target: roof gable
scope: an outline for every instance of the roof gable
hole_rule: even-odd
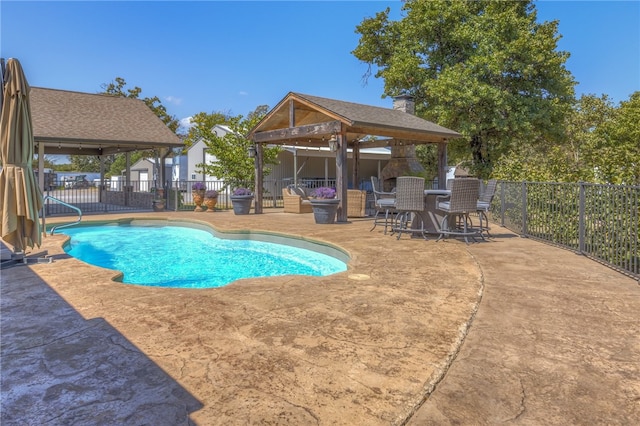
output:
[[[93,94],[52,89],[32,87],[30,93],[34,138],[37,143],[42,142],[49,145],[57,145],[68,149],[78,149],[78,145],[87,148],[98,146],[102,149],[113,145],[113,151],[119,150],[146,149],[154,147],[178,147],[184,144],[155,114],[142,100],[101,94]]]
[[[301,138],[308,138],[308,143],[313,145],[314,139],[325,137],[332,132],[328,130],[337,126],[318,126],[317,133],[312,126],[317,124],[340,123],[341,128],[346,129],[347,139],[350,143],[366,136],[375,136],[406,140],[415,143],[426,143],[445,142],[449,139],[460,137],[459,133],[416,116],[399,110],[366,105],[292,92],[291,92],[262,119],[251,132],[251,136],[256,136],[260,133],[308,126]],[[299,136],[300,132],[283,136],[283,144]],[[274,139],[270,143],[277,143]]]

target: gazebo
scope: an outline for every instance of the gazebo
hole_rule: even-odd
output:
[[[171,152],[171,148],[184,146],[183,142],[155,114],[143,101],[138,99],[101,94],[93,94],[44,88],[32,87],[30,93],[34,138],[39,160],[38,169],[44,170],[44,155],[89,155],[104,156],[117,153],[125,153],[127,161],[126,185],[129,185],[129,155],[131,151],[154,149],[163,160]],[[39,173],[39,187],[44,190],[44,173]],[[104,181],[104,168],[101,161],[101,181]]]
[[[446,186],[447,149],[448,140],[462,136],[459,133],[418,117],[414,115],[414,104],[411,96],[401,96],[394,98],[394,109],[371,106],[291,92],[290,92],[252,129],[249,136],[255,144],[256,152],[255,161],[256,165],[255,184],[256,191],[255,214],[262,213],[263,162],[262,154],[263,144],[284,145],[294,145],[314,147],[329,146],[336,156],[336,192],[341,201],[337,216],[337,222],[347,222],[347,147],[353,148],[354,159],[353,182],[358,182],[358,153],[361,148],[368,147],[391,146],[392,152],[403,153],[407,148],[420,144],[438,144],[438,181],[441,188]]]

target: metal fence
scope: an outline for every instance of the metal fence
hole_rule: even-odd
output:
[[[567,248],[594,259],[636,278],[640,278],[640,219],[640,186],[603,185],[583,183],[500,182],[491,209],[494,221],[523,236],[537,239]]]
[[[178,181],[170,183],[167,193],[167,209],[177,211],[182,211],[193,210],[195,206],[191,189],[193,184],[197,181]],[[293,184],[293,180],[265,180],[263,183],[263,207],[268,208],[280,208],[284,207],[284,203],[282,195],[282,190],[288,186]],[[232,208],[230,196],[233,189],[223,181],[204,181],[206,190],[214,190],[218,191],[218,200],[216,206],[219,209],[228,209]],[[299,186],[312,189],[323,186],[335,187],[336,183],[335,179],[315,178],[299,178],[297,185]],[[367,190],[364,180],[360,186]],[[250,187],[254,184],[252,182],[245,185]]]
[[[640,186],[603,185],[583,183],[560,183],[510,182],[500,181],[490,211],[494,221],[523,236],[534,238],[570,249],[606,264],[640,279],[640,224]],[[152,181],[131,181],[128,185],[118,182],[116,186],[107,182],[102,186],[92,183],[88,185],[66,185],[62,182],[50,186],[44,194],[80,208],[84,214],[132,211],[150,211],[158,195]],[[167,211],[186,211],[195,209],[191,188],[194,181],[167,182],[163,190]],[[282,189],[293,182],[283,180],[277,181],[266,180],[264,184],[263,207],[283,208]],[[216,209],[232,209],[230,198],[232,188],[223,181],[205,181],[206,189],[219,191]],[[72,210],[62,204],[45,202],[45,216],[75,214]],[[320,178],[300,178],[297,184],[312,188],[323,186],[335,186],[335,180]],[[369,191],[368,181],[362,181],[358,187]],[[427,182],[426,186],[436,186],[436,182]]]
[[[137,211],[151,209],[153,193],[147,190],[139,191],[140,182],[136,182],[128,188],[122,187],[116,191],[105,185],[101,186],[90,183],[73,186],[65,186],[65,182],[56,182],[46,188],[43,195],[55,198],[81,209],[83,213],[105,213],[123,211]],[[44,201],[45,216],[58,215],[72,215],[76,212],[65,205],[48,200]]]
[[[170,183],[165,191],[168,210],[177,211],[183,211],[194,210],[195,206],[191,187],[197,181],[175,181]],[[286,182],[280,181],[265,181],[263,189],[263,207],[284,207],[282,196],[282,188],[286,187]],[[216,190],[218,193],[216,209],[232,209],[230,197],[234,188],[230,187],[225,181],[204,181],[206,190]],[[248,187],[252,186],[253,182],[244,185]]]

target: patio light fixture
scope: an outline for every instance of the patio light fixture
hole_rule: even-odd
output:
[[[328,141],[328,143],[330,151],[335,152],[337,149],[337,135],[334,133]]]
[[[248,148],[248,157],[251,158],[255,158],[257,152],[255,144],[251,144]]]

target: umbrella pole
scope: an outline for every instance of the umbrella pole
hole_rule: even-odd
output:
[[[1,70],[0,81],[1,85],[0,90],[0,112],[2,109],[4,93],[5,70],[5,60],[4,58],[0,58],[0,66]]]

